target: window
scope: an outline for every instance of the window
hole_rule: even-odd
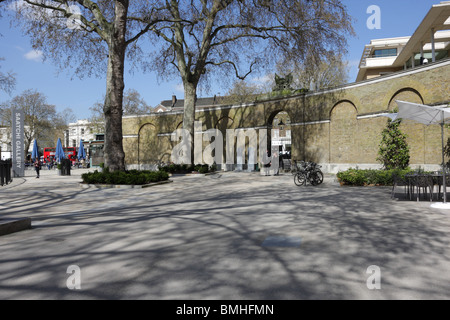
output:
[[[72,141],[72,147],[76,147],[76,141],[74,138]]]
[[[373,56],[374,58],[387,57],[397,56],[397,48],[394,48],[390,49],[380,49],[374,50]]]
[[[85,131],[85,129],[83,128],[81,128],[81,135],[84,135]]]

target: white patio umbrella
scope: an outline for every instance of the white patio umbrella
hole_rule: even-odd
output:
[[[399,109],[397,114],[391,114],[393,120],[400,119],[408,119],[427,125],[440,124],[441,126],[442,154],[443,180],[444,199],[444,203],[433,204],[432,207],[450,209],[450,205],[447,201],[446,192],[446,175],[444,155],[444,125],[446,120],[450,118],[450,109],[443,105],[433,107],[425,105],[401,101],[397,100],[398,108]]]

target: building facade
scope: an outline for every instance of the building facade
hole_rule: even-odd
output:
[[[359,71],[356,81],[361,81],[416,67],[424,64],[438,61],[450,57],[450,1],[444,1],[438,4],[433,5],[412,36],[372,40],[369,44],[365,46],[359,65]]]
[[[95,136],[93,132],[91,123],[87,120],[83,119],[84,120],[78,120],[77,122],[68,124],[68,128],[65,132],[64,137],[64,147],[74,147],[79,148],[81,140],[86,141],[95,140]]]
[[[323,165],[325,171],[336,172],[350,167],[377,168],[381,166],[377,159],[382,130],[386,127],[387,119],[377,115],[396,109],[396,100],[406,101],[430,105],[442,105],[450,102],[450,59],[445,59],[410,69],[328,90],[275,98],[236,105],[219,105],[201,108],[196,111],[196,118],[203,126],[196,131],[201,134],[209,129],[217,129],[221,131],[225,143],[227,130],[267,129],[269,133],[274,125],[274,120],[284,113],[288,115],[290,123],[283,130],[289,129],[291,134],[291,154],[293,160],[315,161]],[[131,168],[143,167],[158,163],[171,161],[171,152],[177,144],[172,137],[175,130],[182,127],[183,112],[180,110],[133,116],[124,116],[123,121],[123,142],[127,166]],[[411,155],[410,165],[434,169],[438,168],[441,162],[440,126],[426,126],[408,121],[404,121],[401,126],[401,130],[406,133]],[[447,140],[448,134],[447,129],[445,133]],[[248,148],[246,154],[248,160]]]

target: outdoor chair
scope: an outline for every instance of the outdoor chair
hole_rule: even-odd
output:
[[[443,199],[443,192],[442,194],[443,188],[443,183],[442,172],[435,172],[435,176],[433,176],[433,184],[438,187],[438,194],[437,198],[439,199]],[[450,187],[450,174],[448,173],[447,172],[446,181],[446,186],[449,187]]]
[[[414,179],[414,183],[417,190],[417,195],[416,200],[419,201],[420,199],[421,190],[422,190],[425,197],[426,197],[428,193],[427,188],[429,191],[430,197],[430,201],[432,201],[433,195],[433,191],[434,185],[432,176],[424,175],[419,175]]]
[[[398,187],[404,187],[404,189],[405,195],[409,194],[409,184],[408,180],[404,179],[399,176],[395,174],[393,176],[393,187],[391,193],[391,198],[392,200],[395,196],[395,188]]]

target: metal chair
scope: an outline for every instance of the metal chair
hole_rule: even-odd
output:
[[[395,188],[403,186],[404,187],[405,195],[409,194],[409,181],[400,177],[399,175],[395,174],[393,174],[393,185],[391,193],[391,199],[393,199],[395,195]]]
[[[417,189],[417,201],[421,200],[420,199],[421,190],[422,190],[425,197],[426,197],[428,193],[427,190],[428,188],[430,195],[430,201],[432,201],[433,196],[433,192],[434,186],[433,177],[428,175],[418,175],[415,179],[415,186]]]

